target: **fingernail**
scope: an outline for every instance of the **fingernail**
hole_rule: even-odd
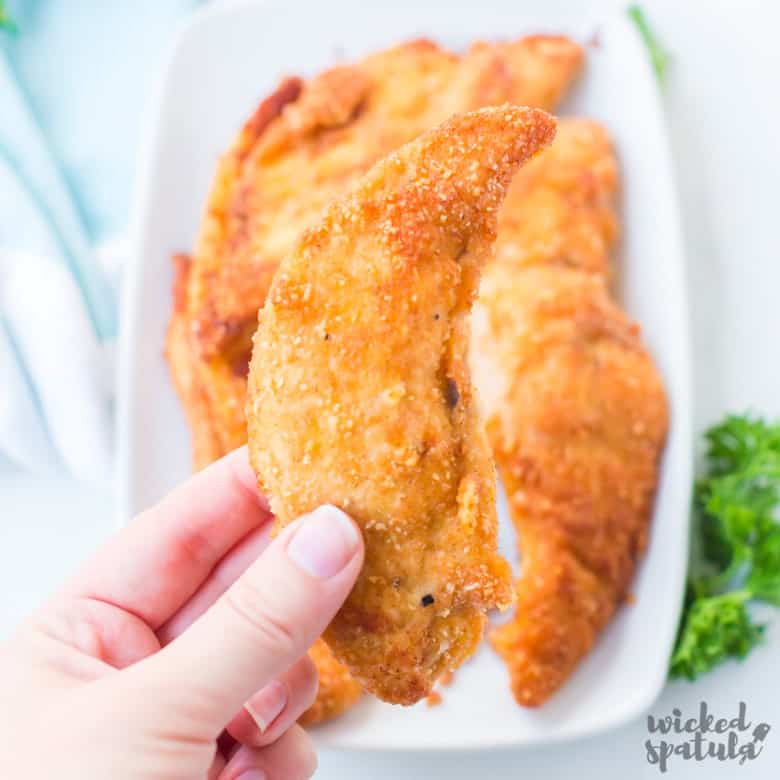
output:
[[[359,538],[357,530],[346,514],[332,505],[322,505],[305,518],[287,546],[287,554],[299,567],[309,574],[321,578],[332,577],[344,568],[354,555],[359,543]]]
[[[262,733],[266,732],[269,727],[284,709],[288,700],[287,688],[281,682],[274,680],[252,696],[250,700],[245,703],[245,708]]]
[[[261,769],[251,769],[244,772],[239,775],[236,780],[267,780],[267,775],[265,771]]]

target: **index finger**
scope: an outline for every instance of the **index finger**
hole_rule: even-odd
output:
[[[249,533],[273,520],[267,502],[258,491],[255,476],[248,462],[246,447],[242,447],[211,465],[174,490],[158,504],[138,516],[108,542],[65,588],[67,594],[104,601],[134,614],[156,630],[191,597],[221,559]]]

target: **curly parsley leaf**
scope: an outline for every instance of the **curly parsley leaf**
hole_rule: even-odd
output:
[[[755,598],[780,607],[780,526],[775,525],[763,532],[755,547],[753,554],[753,562],[752,569],[746,581],[746,586]]]
[[[670,676],[693,679],[729,657],[744,658],[760,640],[764,629],[750,618],[748,603],[755,600],[780,606],[780,524],[776,521],[780,497],[780,426],[746,416],[730,415],[707,432],[706,474],[697,482],[694,494],[695,527],[699,535],[699,558],[692,563],[689,578],[689,590],[670,667]]]
[[[691,680],[708,671],[728,657],[744,658],[760,640],[765,627],[753,622],[745,605],[751,595],[743,590],[714,596],[695,598],[689,607],[677,645],[670,662],[671,677],[684,677]]]
[[[728,415],[721,423],[710,428],[705,435],[708,444],[709,478],[716,477],[742,470],[754,463],[757,459],[777,459],[780,452],[780,425],[771,425],[760,419],[753,419],[747,416]]]
[[[670,58],[667,52],[661,44],[649,24],[642,8],[637,3],[628,7],[627,12],[629,17],[635,25],[649,53],[652,66],[659,84],[664,86],[668,67],[670,62]]]

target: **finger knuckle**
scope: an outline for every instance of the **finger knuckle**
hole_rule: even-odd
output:
[[[256,588],[245,580],[240,580],[226,594],[227,603],[241,621],[251,629],[256,637],[256,641],[273,653],[288,655],[295,652],[300,643],[300,638],[297,630],[286,618],[278,614],[272,603]]]
[[[171,547],[171,566],[177,571],[181,571],[185,567],[201,569],[207,567],[220,557],[209,534],[197,528],[188,528],[181,531]]]

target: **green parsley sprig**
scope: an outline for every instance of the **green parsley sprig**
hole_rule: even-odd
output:
[[[765,627],[753,621],[748,608],[749,601],[762,601],[780,607],[780,525],[776,520],[780,497],[780,423],[771,424],[748,416],[731,415],[707,432],[706,474],[696,483],[694,495],[694,555],[689,576],[688,592],[676,645],[670,664],[670,676],[694,679],[729,657],[744,658],[761,640]]]
[[[649,53],[653,69],[660,85],[664,86],[668,67],[670,63],[670,57],[649,24],[641,6],[635,4],[626,8],[629,17],[635,25]]]

